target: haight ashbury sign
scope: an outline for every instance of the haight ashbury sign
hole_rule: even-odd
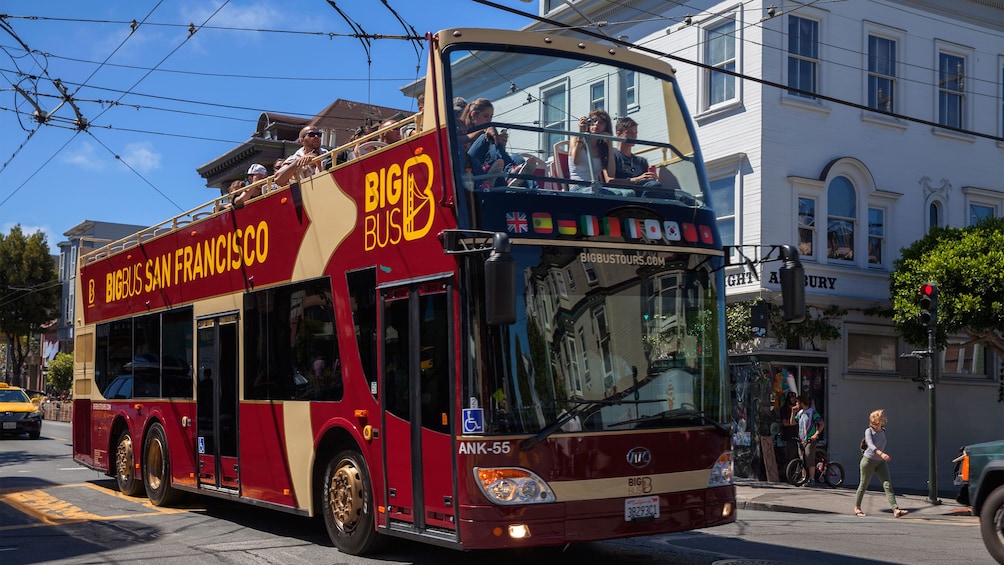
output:
[[[758,280],[755,272],[751,270],[747,271],[725,275],[726,286],[730,288],[756,284]],[[810,288],[832,290],[836,290],[836,285],[838,281],[838,277],[834,277],[808,274],[805,275],[805,287]],[[766,273],[767,277],[766,284],[776,285],[780,285],[779,277],[777,271],[771,271]],[[764,274],[761,274],[760,279],[762,280]]]

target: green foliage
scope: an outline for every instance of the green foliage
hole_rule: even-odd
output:
[[[13,345],[9,353],[15,379],[19,379],[24,361],[28,353],[26,337],[38,333],[43,323],[50,321],[57,315],[60,296],[60,288],[54,263],[44,233],[40,231],[26,237],[19,225],[15,225],[7,236],[0,235],[0,316],[0,331]]]
[[[978,224],[964,228],[934,228],[926,235],[901,251],[901,258],[893,263],[894,270],[890,277],[890,293],[894,309],[893,320],[906,341],[919,346],[927,346],[927,331],[919,321],[919,289],[923,283],[936,282],[939,286],[937,339],[940,346],[944,345],[947,334],[963,332],[1000,354],[1004,354],[1004,234],[1004,218],[990,218]]]
[[[73,355],[63,352],[59,352],[55,357],[47,366],[46,384],[57,392],[68,392],[72,386],[73,378]]]
[[[787,343],[807,339],[815,351],[823,342],[840,339],[839,321],[847,311],[833,305],[823,310],[815,307],[807,307],[806,318],[803,322],[795,324],[784,321],[780,309],[770,308],[770,333],[783,343]],[[751,308],[761,301],[757,300],[728,304],[726,311],[726,336],[729,349],[735,351],[754,337],[751,332]]]
[[[821,310],[816,307],[807,307],[805,320],[799,323],[791,323],[784,321],[781,311],[772,309],[770,320],[772,331],[775,337],[784,342],[789,342],[803,339],[808,340],[813,350],[818,350],[822,342],[835,340],[840,338],[839,320],[848,312],[836,306],[830,306]],[[819,315],[814,316],[814,312]]]

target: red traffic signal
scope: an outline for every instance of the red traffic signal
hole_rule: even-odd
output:
[[[935,327],[937,324],[937,311],[938,305],[937,301],[938,293],[938,284],[931,282],[921,285],[920,294],[920,312],[919,319],[922,324],[929,327]]]

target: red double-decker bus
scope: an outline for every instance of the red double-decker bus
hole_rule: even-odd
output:
[[[75,461],[116,477],[120,491],[165,505],[190,492],[323,518],[333,543],[344,553],[364,554],[389,535],[464,549],[524,547],[675,532],[735,521],[730,430],[721,424],[726,414],[723,248],[694,131],[670,66],[628,50],[545,34],[452,28],[431,36],[424,112],[409,119],[418,132],[392,144],[363,143],[373,151],[339,163],[340,147],[318,160],[321,170],[238,206],[223,197],[82,257],[77,282],[73,447]],[[624,141],[656,171],[644,183],[610,177],[603,159]],[[600,114],[580,128],[580,119],[598,105],[636,122],[638,138],[618,137]],[[460,97],[480,114],[463,123],[453,108]],[[801,282],[794,252],[782,273],[784,280]]]

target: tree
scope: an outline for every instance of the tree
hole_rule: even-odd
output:
[[[48,369],[46,379],[46,384],[57,392],[68,392],[73,382],[73,355],[64,352],[56,353],[55,358],[48,363]]]
[[[964,333],[969,339],[968,344],[979,343],[1000,356],[1004,356],[1004,218],[988,218],[978,224],[964,228],[933,228],[923,237],[901,251],[901,257],[893,263],[894,270],[890,277],[890,291],[894,310],[893,319],[906,342],[921,346],[927,346],[927,328],[920,322],[919,292],[922,284],[935,281],[939,286],[937,316],[937,343],[943,347],[949,334]]]
[[[0,234],[0,329],[8,344],[8,353],[12,371],[11,382],[20,385],[23,365],[29,352],[30,335],[39,333],[42,324],[56,317],[60,296],[60,287],[54,263],[44,233],[39,230],[29,237],[24,236],[20,225],[15,225],[6,237]]]

